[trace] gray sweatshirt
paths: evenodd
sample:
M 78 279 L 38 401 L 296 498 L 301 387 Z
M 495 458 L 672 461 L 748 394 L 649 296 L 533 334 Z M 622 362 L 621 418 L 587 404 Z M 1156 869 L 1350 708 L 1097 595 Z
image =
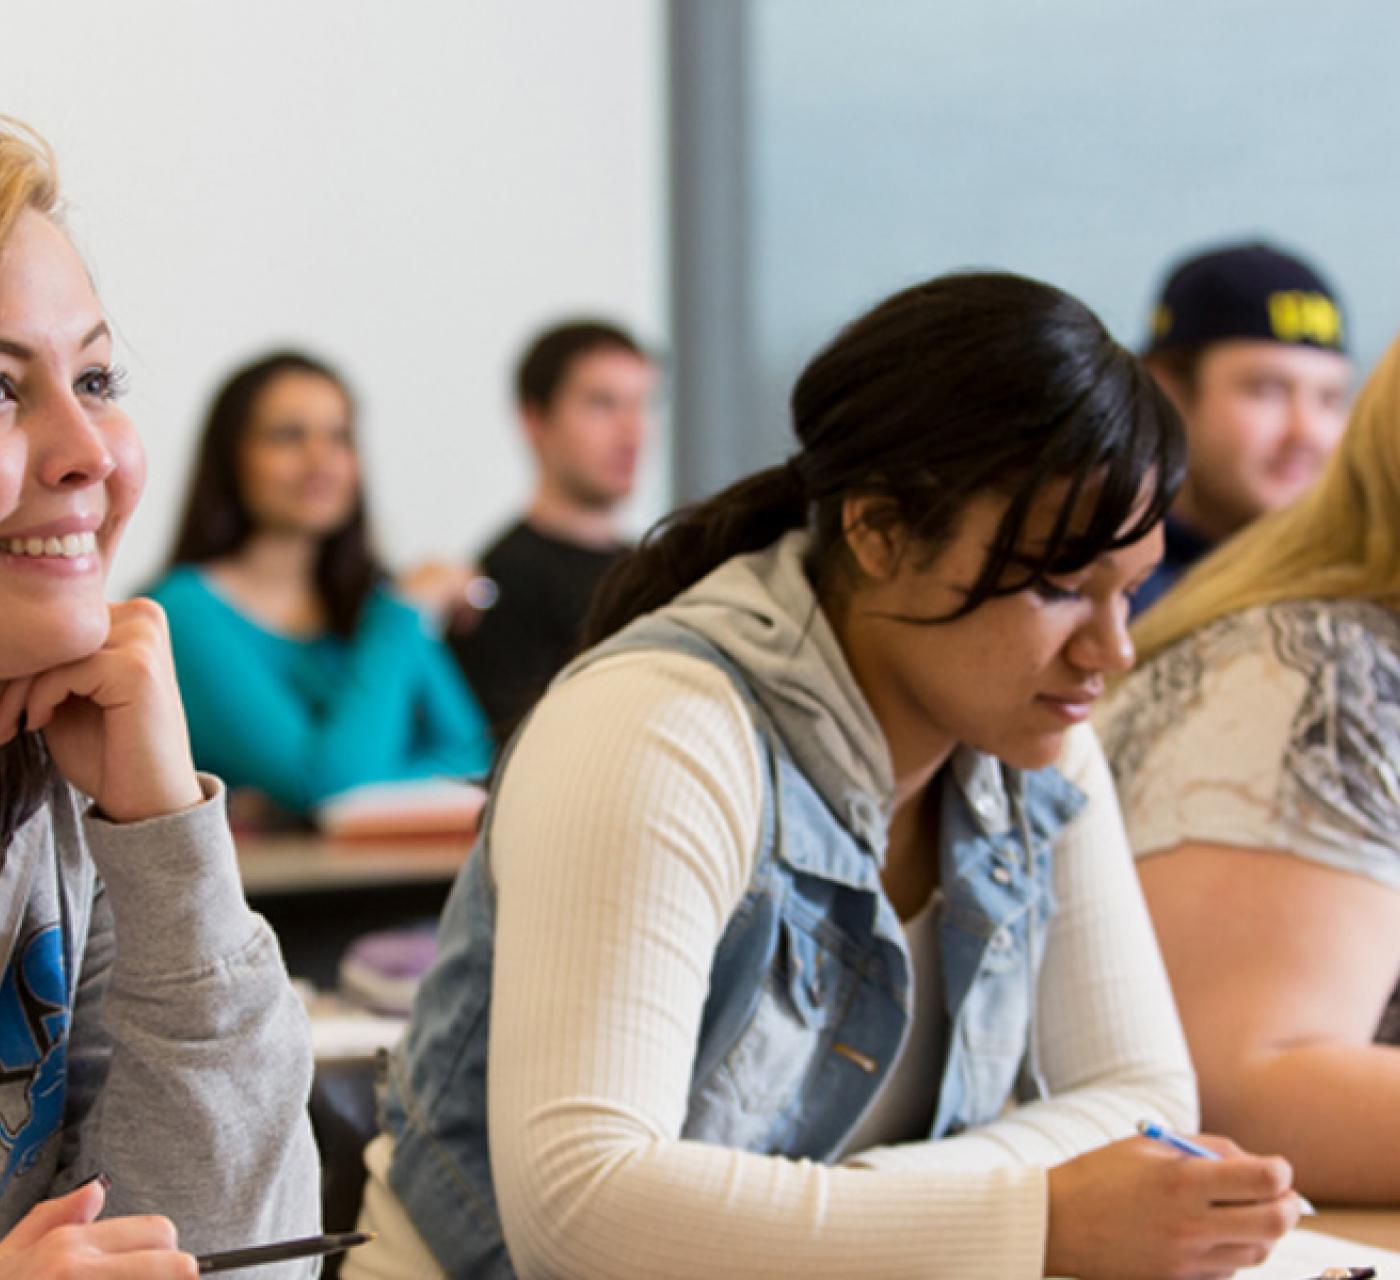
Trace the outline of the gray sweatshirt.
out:
M 56 784 L 47 804 L 17 832 L 0 865 L 0 953 L 6 961 L 0 984 L 0 1234 L 7 1232 L 32 1206 L 101 1171 L 112 1181 L 104 1215 L 160 1212 L 176 1222 L 182 1249 L 205 1253 L 319 1231 L 319 1169 L 306 1112 L 313 1062 L 305 1013 L 289 984 L 274 934 L 243 900 L 219 782 L 201 777 L 206 802 L 183 813 L 118 826 L 95 816 L 65 784 Z M 239 1272 L 281 1280 L 315 1274 L 315 1262 Z

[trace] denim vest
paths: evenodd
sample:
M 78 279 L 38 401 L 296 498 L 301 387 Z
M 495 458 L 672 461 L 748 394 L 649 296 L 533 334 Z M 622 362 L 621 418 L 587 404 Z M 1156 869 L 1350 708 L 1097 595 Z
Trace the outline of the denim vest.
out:
M 765 783 L 755 870 L 714 954 L 682 1137 L 760 1153 L 827 1162 L 835 1157 L 890 1073 L 911 1022 L 909 960 L 900 924 L 880 884 L 884 821 L 864 825 L 864 836 L 839 819 L 796 765 L 738 668 L 706 639 L 675 621 L 645 617 L 579 661 L 570 671 L 627 650 L 671 650 L 710 660 L 724 670 L 753 713 Z M 929 1136 L 938 1138 L 993 1120 L 1012 1099 L 1045 1095 L 1033 1051 L 1034 992 L 1052 901 L 1052 842 L 1085 802 L 1082 794 L 1052 769 L 1021 775 L 984 756 L 962 752 L 945 775 L 941 823 L 943 1004 L 949 1019 L 948 1051 Z M 489 1163 L 486 1088 L 495 912 L 489 807 L 480 841 L 454 887 L 440 924 L 438 961 L 417 998 L 411 1032 L 389 1063 L 381 1101 L 385 1127 L 396 1139 L 389 1183 L 444 1269 L 454 1277 L 501 1280 L 516 1276 L 503 1242 Z

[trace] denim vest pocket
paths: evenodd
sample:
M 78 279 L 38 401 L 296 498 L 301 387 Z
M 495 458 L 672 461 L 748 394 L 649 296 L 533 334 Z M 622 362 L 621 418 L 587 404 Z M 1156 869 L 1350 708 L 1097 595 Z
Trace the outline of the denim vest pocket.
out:
M 784 917 L 779 922 L 776 957 L 765 979 L 754 1016 L 721 1068 L 728 1074 L 740 1105 L 770 1117 L 798 1094 L 804 1076 L 813 1059 L 824 1022 L 822 1013 L 824 953 L 815 940 Z
M 783 1149 L 782 1133 L 788 1128 L 780 1119 L 802 1101 L 805 1080 L 821 1056 L 821 1038 L 829 1026 L 833 992 L 828 988 L 827 977 L 839 980 L 834 960 L 816 939 L 785 917 L 778 919 L 773 960 L 764 975 L 752 1016 L 709 1080 L 698 1085 L 685 1126 L 687 1136 L 750 1150 L 772 1152 Z

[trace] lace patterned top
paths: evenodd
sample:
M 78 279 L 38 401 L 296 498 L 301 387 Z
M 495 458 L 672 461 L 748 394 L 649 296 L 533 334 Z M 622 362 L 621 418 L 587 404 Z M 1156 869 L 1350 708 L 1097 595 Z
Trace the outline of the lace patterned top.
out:
M 1223 618 L 1178 642 L 1133 672 L 1107 701 L 1096 723 L 1113 770 L 1132 847 L 1139 858 L 1192 841 L 1278 849 L 1339 869 L 1362 874 L 1400 892 L 1400 612 L 1369 602 L 1296 601 L 1256 608 Z M 1376 1039 L 1400 1044 L 1400 984 L 1389 1003 Z

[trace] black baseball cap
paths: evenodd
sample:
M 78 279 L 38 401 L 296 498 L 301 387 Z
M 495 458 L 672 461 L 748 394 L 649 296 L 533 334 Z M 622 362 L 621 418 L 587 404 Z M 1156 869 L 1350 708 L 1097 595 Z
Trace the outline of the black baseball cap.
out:
M 1299 258 L 1262 242 L 1222 246 L 1187 258 L 1172 267 L 1154 308 L 1146 355 L 1167 350 L 1200 347 L 1224 339 L 1253 338 L 1346 353 L 1342 308 L 1335 292 L 1314 268 Z

